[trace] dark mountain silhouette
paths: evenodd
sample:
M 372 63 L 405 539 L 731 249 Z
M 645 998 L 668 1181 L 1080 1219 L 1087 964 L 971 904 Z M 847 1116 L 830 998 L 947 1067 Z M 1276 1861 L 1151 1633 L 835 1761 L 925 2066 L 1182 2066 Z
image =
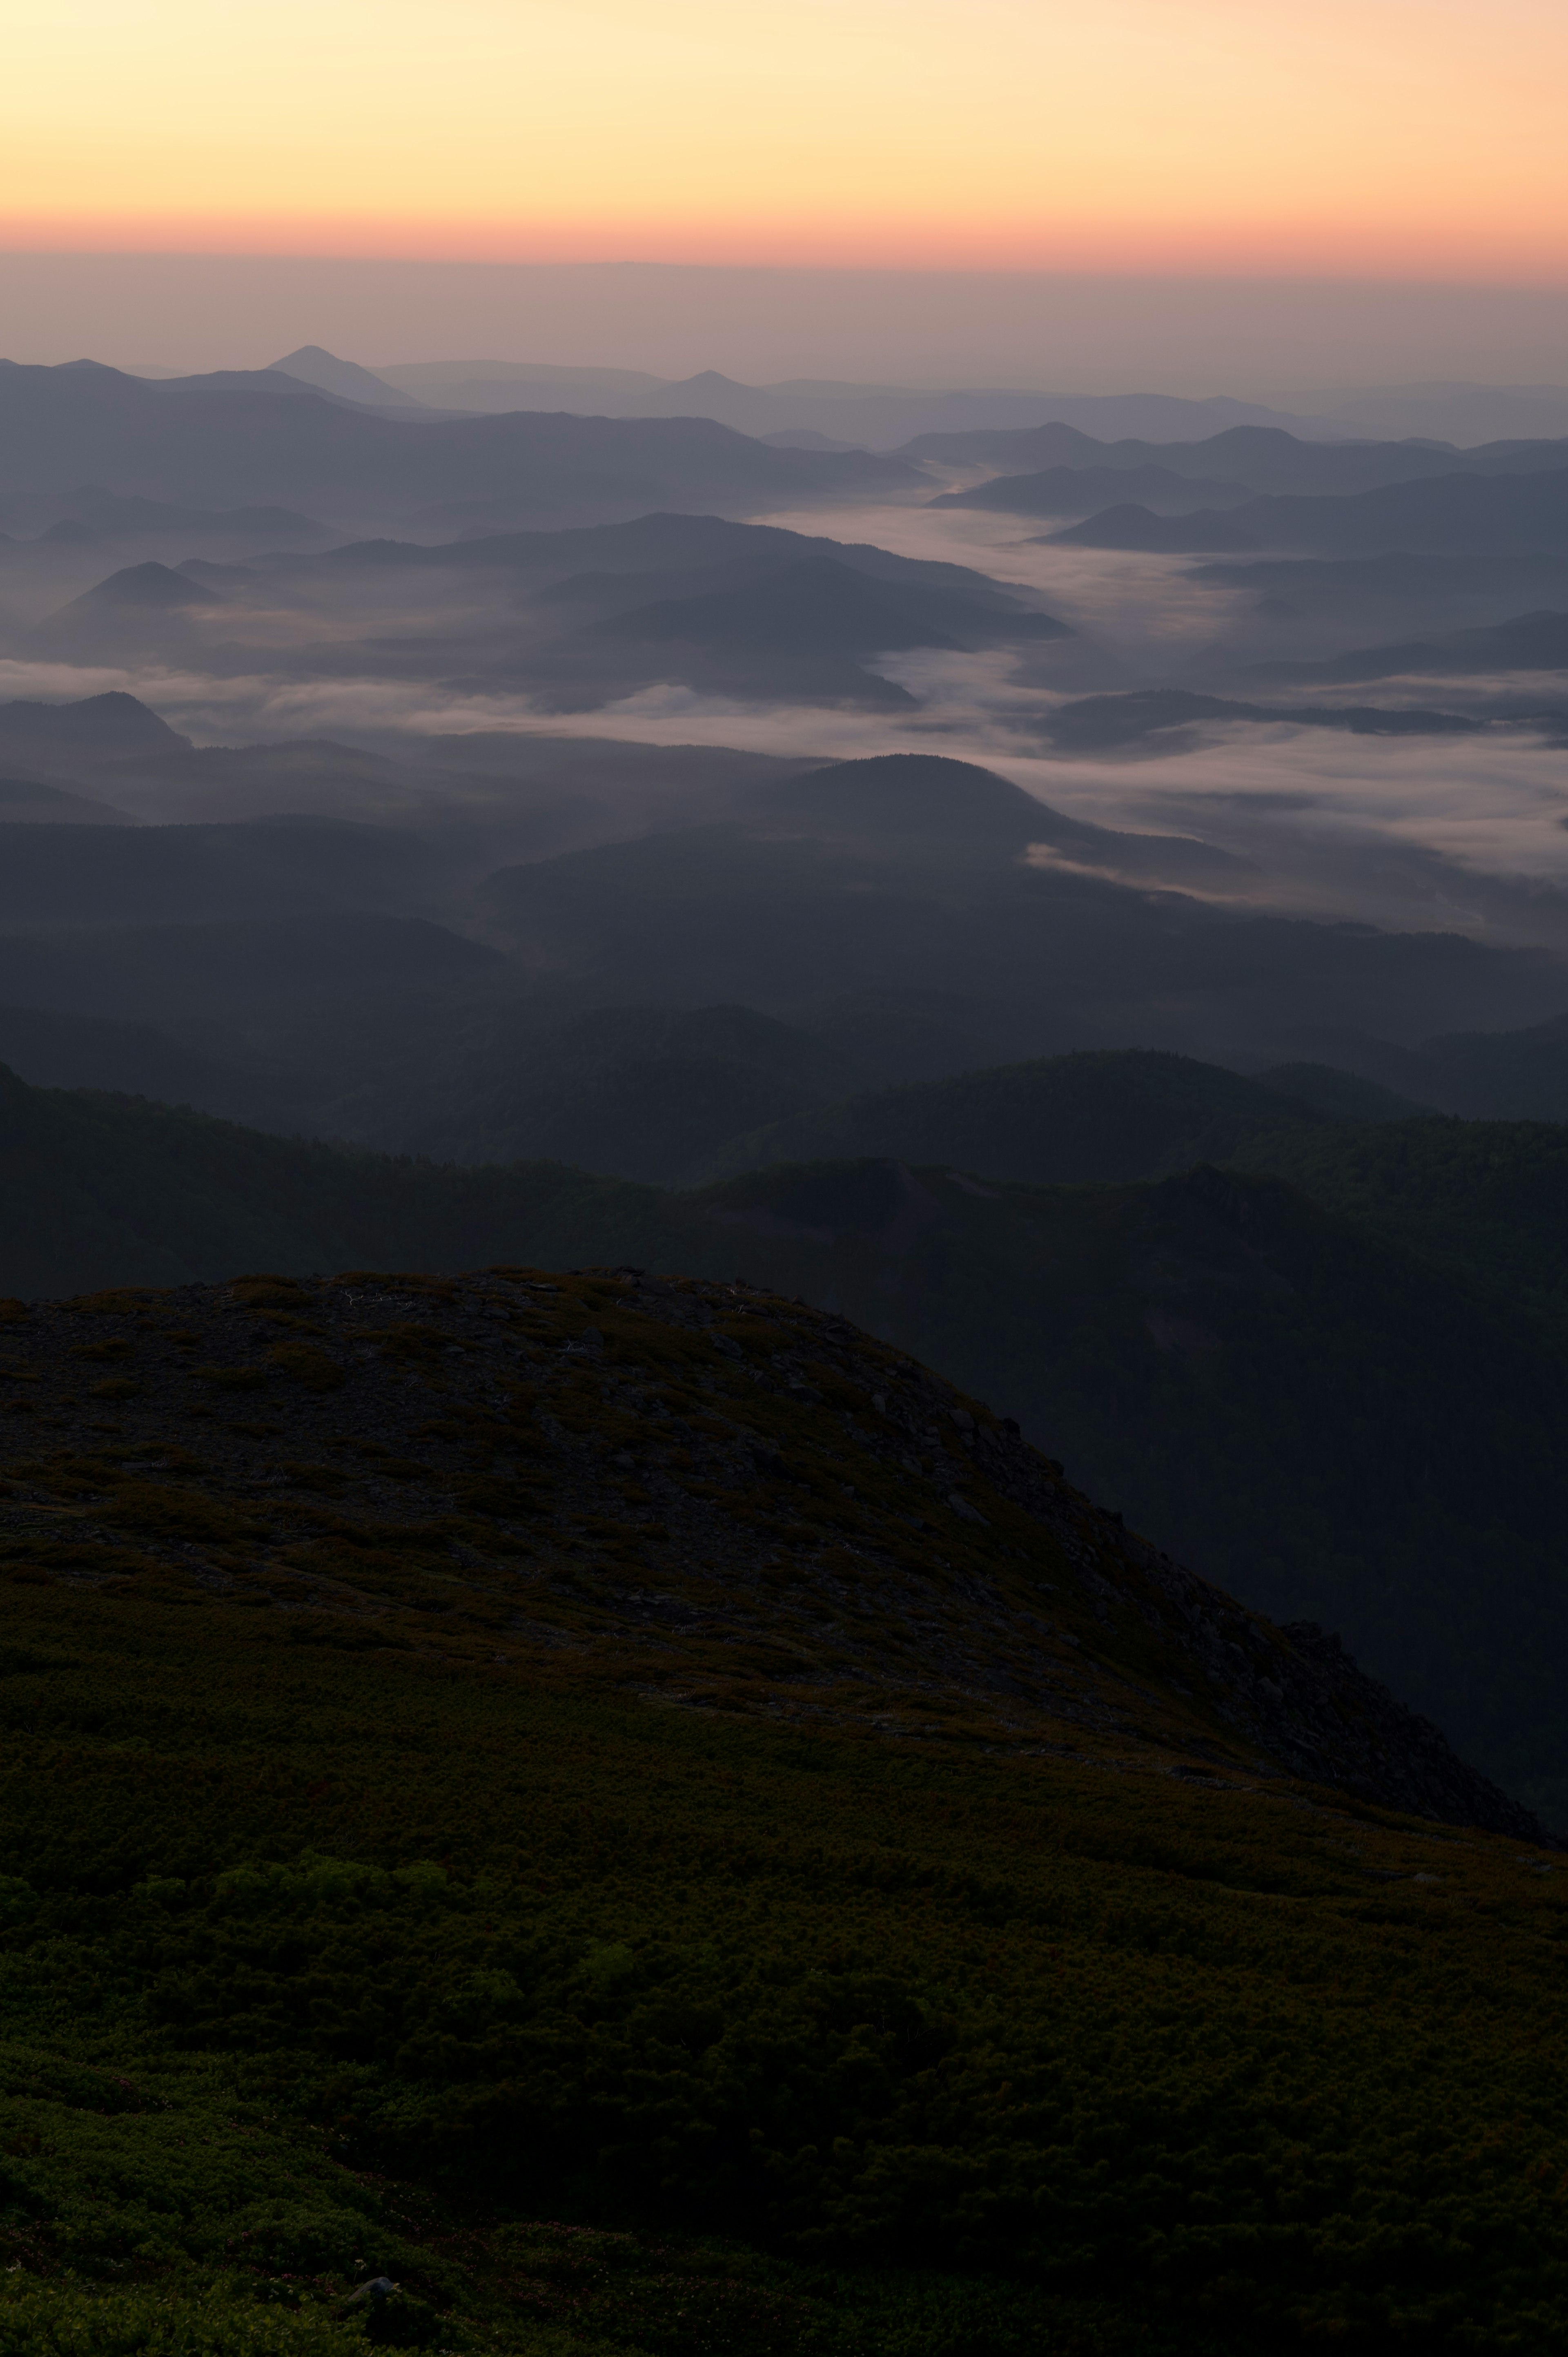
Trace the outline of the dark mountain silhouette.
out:
M 155 611 L 178 610 L 220 605 L 221 601 L 211 589 L 181 570 L 173 569 L 158 562 L 150 561 L 120 569 L 75 599 L 52 619 L 58 621 L 74 614 L 89 615 L 105 608 L 133 608 Z
M 1252 1141 L 1294 1125 L 1316 1125 L 1322 1116 L 1313 1108 L 1281 1096 L 1277 1089 L 1183 1056 L 1118 1050 L 1074 1055 L 984 1070 L 933 1082 L 869 1093 L 810 1110 L 751 1134 L 736 1136 L 686 1174 L 686 1183 L 699 1186 L 784 1163 L 811 1164 L 888 1157 L 914 1164 L 948 1163 L 986 1178 L 1040 1184 L 1146 1179 L 1189 1168 L 1195 1162 L 1235 1160 Z
M 745 1007 L 600 1008 L 515 1044 L 506 1057 L 466 1073 L 455 1055 L 444 1107 L 417 1123 L 398 1122 L 395 1142 L 437 1160 L 470 1164 L 549 1158 L 622 1178 L 666 1182 L 736 1133 L 846 1094 L 860 1083 L 855 1067 L 824 1041 Z M 368 1143 L 380 1142 L 361 1115 L 353 1132 Z M 329 1111 L 316 1126 L 337 1130 L 346 1125 Z M 0 1057 L 5 1053 L 5 1025 L 0 1013 Z
M 1520 1028 L 1455 1028 L 1403 1047 L 1384 1039 L 1347 1034 L 1335 1041 L 1335 1054 L 1348 1069 L 1446 1113 L 1478 1121 L 1568 1123 L 1568 1016 L 1561 1016 Z
M 193 617 L 220 610 L 227 600 L 189 573 L 151 561 L 120 569 L 44 619 L 29 634 L 30 644 L 40 652 L 86 662 L 163 650 L 182 651 L 193 635 Z
M 94 823 L 124 827 L 137 823 L 133 814 L 104 802 L 35 779 L 0 776 L 0 824 L 34 823 Z
M 811 428 L 801 427 L 767 434 L 758 437 L 773 447 L 844 452 L 859 446 L 834 438 Z
M 635 371 L 478 361 L 392 366 L 377 373 L 423 401 L 490 412 L 545 408 L 610 416 L 691 415 L 714 418 L 761 439 L 802 429 L 857 448 L 884 450 L 924 433 L 1032 429 L 1058 417 L 1087 433 L 1197 437 L 1235 422 L 1294 425 L 1302 433 L 1336 431 L 1332 421 L 1296 419 L 1285 412 L 1223 396 L 1199 401 L 1158 395 L 1067 395 L 1006 388 L 937 390 L 794 378 L 765 385 L 747 385 L 710 369 L 676 382 Z
M 1411 1118 L 1433 1112 L 1433 1106 L 1402 1095 L 1364 1077 L 1321 1063 L 1297 1061 L 1272 1067 L 1251 1076 L 1262 1086 L 1341 1120 L 1381 1122 Z
M 81 479 L 105 479 L 124 493 L 212 507 L 278 501 L 340 515 L 449 515 L 454 522 L 527 517 L 583 522 L 658 508 L 761 508 L 807 497 L 899 487 L 915 478 L 902 461 L 772 448 L 704 420 L 623 420 L 524 414 L 426 424 L 349 406 L 274 371 L 227 384 L 216 378 L 146 382 L 85 361 L 52 370 L 0 363 L 0 490 L 27 491 Z
M 1010 781 L 974 764 L 930 755 L 896 754 L 826 766 L 768 789 L 760 800 L 763 812 L 775 822 L 794 823 L 816 835 L 936 838 L 1019 845 L 1043 839 L 1042 829 L 1055 817 L 1036 798 Z
M 936 508 L 961 508 L 1039 515 L 1084 514 L 1112 502 L 1134 502 L 1159 511 L 1181 512 L 1213 504 L 1239 503 L 1249 497 L 1247 486 L 1184 474 L 1163 466 L 1144 464 L 1122 469 L 1102 466 L 1055 466 L 1039 472 L 1005 476 L 940 497 L 929 503 Z
M 1062 750 L 1082 751 L 1120 747 L 1164 732 L 1208 722 L 1244 722 L 1315 726 L 1375 736 L 1452 736 L 1476 733 L 1487 724 L 1473 717 L 1405 707 L 1308 705 L 1296 707 L 1269 706 L 1175 689 L 1149 689 L 1077 700 L 1057 706 L 1047 724 L 1047 733 Z M 1304 666 L 1313 676 L 1339 676 L 1330 666 Z
M 1533 552 L 1568 555 L 1568 465 L 1549 473 L 1435 476 L 1338 497 L 1282 497 L 1251 500 L 1221 515 L 1203 509 L 1186 518 L 1157 518 L 1133 507 L 1115 507 L 1053 536 L 1069 544 L 1169 551 L 1281 547 L 1348 554 L 1393 552 L 1445 556 Z
M 1568 611 L 1542 611 L 1520 615 L 1495 626 L 1455 630 L 1434 640 L 1407 641 L 1361 650 L 1316 662 L 1279 662 L 1268 667 L 1273 676 L 1326 682 L 1373 680 L 1406 673 L 1439 675 L 1568 670 Z
M 1340 630 L 1359 625 L 1399 629 L 1401 639 L 1410 638 L 1412 619 L 1440 628 L 1498 622 L 1534 608 L 1568 608 L 1568 555 L 1511 549 L 1493 554 L 1443 557 L 1395 552 L 1371 557 L 1272 559 L 1249 563 L 1222 563 L 1195 567 L 1194 580 L 1249 593 L 1283 620 L 1326 621 Z
M 993 859 L 997 850 L 1047 845 L 1070 860 L 1108 874 L 1203 884 L 1248 873 L 1247 864 L 1192 837 L 1127 834 L 1067 817 L 996 773 L 941 756 L 897 754 L 819 768 L 769 789 L 759 799 L 757 810 L 768 831 L 827 842 L 836 838 L 895 856 Z
M 287 914 L 328 908 L 426 909 L 442 888 L 441 862 L 429 844 L 414 833 L 329 820 L 278 818 L 242 824 L 69 828 L 32 825 L 7 837 L 0 881 L 0 925 L 142 923 Z
M 38 1088 L 92 1091 L 156 1099 L 175 1105 L 190 1105 L 265 1127 L 297 1126 L 299 1109 L 311 1092 L 300 1075 L 273 1073 L 262 1061 L 227 1062 L 187 1045 L 150 1025 L 38 1007 L 0 1005 L 0 1062 L 22 1080 Z
M 270 371 L 281 372 L 317 389 L 370 406 L 408 410 L 417 414 L 428 405 L 358 364 L 339 359 L 317 345 L 306 345 L 270 364 Z
M 217 511 L 112 492 L 100 486 L 88 485 L 66 493 L 27 493 L 0 498 L 0 523 L 53 543 L 68 538 L 105 542 L 177 538 L 180 542 L 216 540 L 261 548 L 308 546 L 331 537 L 326 528 L 308 517 L 282 507 L 246 507 Z
M 1313 494 L 1345 496 L 1405 481 L 1456 474 L 1532 474 L 1568 467 L 1568 440 L 1494 443 L 1463 450 L 1428 441 L 1308 440 L 1277 426 L 1241 423 L 1200 441 L 1164 442 L 1129 439 L 1101 443 L 1059 425 L 1017 434 L 926 435 L 905 446 L 897 455 L 918 461 L 992 465 L 1004 474 L 1051 467 L 1127 469 L 1153 465 L 1169 472 L 1213 479 L 1270 495 Z
M 123 692 L 113 691 L 91 697 L 56 704 L 25 698 L 0 704 L 0 762 L 70 776 L 85 766 L 188 748 L 190 740 L 174 730 L 138 699 Z
M 1062 856 L 1026 862 L 1015 842 L 926 841 L 891 833 L 829 843 L 799 824 L 771 821 L 772 841 L 736 823 L 672 831 L 496 871 L 477 897 L 489 939 L 514 943 L 534 969 L 615 1004 L 650 995 L 677 1006 L 739 1002 L 779 1015 L 861 991 L 940 991 L 967 1000 L 985 1029 L 1015 1039 L 1026 1015 L 1032 1051 L 1124 1043 L 1130 1036 L 1218 1059 L 1267 1062 L 1323 1051 L 1322 1039 L 1340 1029 L 1412 1042 L 1437 1028 L 1504 1028 L 1556 1015 L 1568 996 L 1560 962 L 1542 952 L 1496 951 L 1455 935 L 1393 933 L 1238 913 L 1147 889 L 1165 879 L 1214 882 L 1225 856 L 1191 839 L 1128 836 L 1063 822 L 1042 806 L 1036 842 L 1058 841 Z
M 849 1314 L 972 1384 L 983 1373 L 998 1400 L 1163 1543 L 1175 1534 L 1203 1568 L 1226 1571 L 1255 1606 L 1348 1626 L 1371 1663 L 1397 1664 L 1407 1694 L 1450 1722 L 1492 1773 L 1557 1805 L 1568 1792 L 1558 1697 L 1568 1630 L 1554 1568 L 1568 1477 L 1555 1437 L 1568 1394 L 1568 1360 L 1559 1332 L 1501 1295 L 1266 1177 L 1203 1169 L 1151 1186 L 1027 1188 L 886 1160 L 811 1164 L 677 1197 L 538 1164 L 457 1172 L 273 1138 L 166 1110 L 7 1084 L 0 1282 L 25 1295 L 113 1283 L 178 1284 L 238 1257 L 294 1275 L 326 1263 L 458 1266 L 511 1251 L 547 1267 L 621 1261 L 729 1276 L 743 1259 L 753 1280 Z M 1354 1138 L 1382 1141 L 1431 1125 L 1351 1125 Z M 1286 1117 L 1284 1134 L 1311 1142 L 1334 1127 Z M 918 1458 L 905 1497 L 924 1500 Z
M 1071 635 L 1067 627 L 1048 616 L 974 601 L 940 587 L 873 580 L 832 557 L 813 554 L 744 587 L 703 596 L 661 600 L 624 612 L 591 626 L 606 638 L 682 642 L 759 653 L 860 654 L 918 647 L 949 648 L 993 642 L 999 637 L 1044 640 Z
M 589 711 L 648 686 L 677 682 L 702 692 L 773 702 L 820 701 L 910 709 L 908 690 L 864 668 L 859 657 L 915 646 L 973 648 L 1072 636 L 1055 618 L 973 569 L 715 517 L 655 513 L 624 524 L 559 532 L 478 535 L 435 546 L 389 540 L 352 544 L 317 559 L 275 559 L 248 569 L 254 596 L 372 602 L 367 623 L 381 667 L 405 674 L 413 664 L 436 678 L 492 676 L 514 691 L 520 681 L 548 709 Z M 397 600 L 428 579 L 429 618 L 411 638 L 381 643 L 376 599 Z M 450 603 L 455 620 L 445 633 L 437 616 Z M 513 627 L 510 609 L 522 602 L 523 628 Z M 475 606 L 495 609 L 476 623 Z
M 823 557 L 873 579 L 949 590 L 1004 615 L 1022 611 L 1016 597 L 983 573 L 963 565 L 903 556 L 865 544 L 854 544 L 711 515 L 654 512 L 625 522 L 552 532 L 479 533 L 434 544 L 387 540 L 351 543 L 317 557 L 287 561 L 268 569 L 290 580 L 312 581 L 360 571 L 499 571 L 540 582 L 641 576 L 657 587 L 678 576 L 722 575 L 726 587 L 766 578 L 789 565 Z
M 1251 551 L 1264 544 L 1241 522 L 1230 522 L 1223 513 L 1201 509 L 1182 516 L 1158 515 L 1137 503 L 1120 503 L 1047 536 L 1051 543 L 1067 545 L 1169 554 Z M 1250 520 L 1256 504 L 1251 501 L 1237 513 Z
M 170 1024 L 240 1021 L 262 1010 L 274 1019 L 286 1010 L 387 998 L 400 1002 L 491 982 L 506 966 L 498 952 L 427 919 L 332 906 L 329 878 L 317 878 L 303 858 L 293 877 L 223 876 L 209 887 L 209 906 L 222 889 L 223 904 L 290 901 L 304 913 L 155 924 L 116 920 L 0 935 L 0 1003 Z M 113 875 L 102 876 L 104 900 L 112 899 Z
M 917 462 L 955 465 L 992 465 L 1001 472 L 1036 471 L 1058 467 L 1077 468 L 1108 464 L 1107 452 L 1115 447 L 1069 424 L 1054 421 L 1016 428 L 982 428 L 927 431 L 918 435 L 902 447 L 897 455 Z

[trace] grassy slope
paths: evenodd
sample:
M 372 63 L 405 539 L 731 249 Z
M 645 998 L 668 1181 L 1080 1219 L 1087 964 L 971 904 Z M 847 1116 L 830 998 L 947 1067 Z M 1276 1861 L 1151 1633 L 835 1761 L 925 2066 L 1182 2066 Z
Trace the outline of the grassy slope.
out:
M 503 1565 L 465 1574 L 472 1601 L 434 1623 L 424 1603 L 447 1531 L 367 1527 L 355 1576 L 375 1590 L 377 1646 L 342 1611 L 246 1586 L 235 1514 L 202 1466 L 226 1427 L 199 1414 L 171 1419 L 161 1520 L 147 1521 L 144 1443 L 115 1515 L 166 1554 L 175 1491 L 208 1518 L 203 1555 L 237 1568 L 226 1586 L 129 1566 L 91 1587 L 58 1519 L 12 1534 L 0 1695 L 2 2233 L 19 2269 L 0 2278 L 0 2348 L 69 2352 L 348 2350 L 341 2291 L 378 2267 L 401 2279 L 406 2330 L 437 2345 L 567 2356 L 624 2351 L 940 2357 L 1283 2348 L 1551 2349 L 1568 2325 L 1560 1879 L 1519 1842 L 1417 1825 L 1284 1781 L 1174 1774 L 1122 1733 L 1010 1757 L 979 1721 L 934 1746 L 642 1702 L 592 1639 L 603 1534 L 559 1562 L 553 1609 L 570 1642 L 498 1648 L 487 1598 L 518 1580 Z M 534 1427 L 527 1388 L 477 1413 L 450 1361 L 396 1340 L 383 1342 L 436 1421 L 502 1461 Z M 699 1336 L 662 1369 L 670 1402 L 699 1417 L 744 1374 Z M 330 1430 L 341 1409 L 308 1386 L 243 1405 Z M 589 1279 L 561 1298 L 568 1330 L 588 1315 L 620 1350 L 614 1298 Z M 300 1586 L 327 1577 L 338 1537 L 303 1549 Z M 286 1338 L 290 1312 L 255 1286 L 243 1297 Z M 829 1410 L 782 1406 L 810 1427 L 839 1435 Z
M 1442 1272 L 1265 1178 L 1199 1172 L 1146 1188 L 986 1188 L 972 1180 L 869 1163 L 765 1173 L 680 1202 L 693 1247 L 728 1226 L 735 1261 L 747 1275 L 844 1311 L 1008 1408 L 1089 1487 L 1220 1583 L 1280 1618 L 1313 1617 L 1342 1629 L 1360 1657 L 1438 1722 L 1498 1779 L 1559 1822 L 1568 1809 L 1568 1768 L 1557 1697 L 1568 1665 L 1568 1609 L 1558 1566 L 1568 1499 L 1557 1432 L 1567 1403 L 1568 1359 L 1555 1330 L 1459 1272 Z
M 1558 1697 L 1568 1665 L 1568 1608 L 1556 1566 L 1567 1504 L 1559 1438 L 1568 1360 L 1529 1308 L 1410 1255 L 1423 1233 L 1490 1237 L 1538 1286 L 1559 1250 L 1549 1132 L 1530 1220 L 1485 1157 L 1490 1132 L 1442 1122 L 1377 1126 L 1304 1124 L 1276 1146 L 1314 1189 L 1368 1163 L 1381 1189 L 1412 1138 L 1455 1150 L 1451 1200 L 1420 1159 L 1397 1215 L 1369 1235 L 1368 1201 L 1345 1191 L 1355 1219 L 1317 1211 L 1271 1179 L 1174 1179 L 1154 1189 L 1000 1188 L 870 1162 L 766 1173 L 682 1198 L 542 1165 L 459 1172 L 297 1144 L 165 1109 L 25 1090 L 10 1086 L 0 1287 L 30 1297 L 113 1281 L 167 1283 L 259 1267 L 456 1266 L 520 1256 L 553 1267 L 615 1262 L 761 1281 L 853 1316 L 1012 1412 L 1079 1478 L 1209 1575 L 1279 1617 L 1322 1619 L 1504 1783 L 1556 1823 L 1568 1818 L 1568 1768 Z M 1489 1227 L 1476 1216 L 1477 1175 L 1502 1192 Z

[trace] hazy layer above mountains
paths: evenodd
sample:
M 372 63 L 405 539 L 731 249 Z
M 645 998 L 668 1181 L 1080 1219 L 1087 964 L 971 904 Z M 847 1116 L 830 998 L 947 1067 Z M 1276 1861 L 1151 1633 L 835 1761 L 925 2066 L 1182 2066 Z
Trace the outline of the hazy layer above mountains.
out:
M 1301 404 L 1246 402 L 1224 394 L 1197 399 L 1163 393 L 1108 394 L 1011 386 L 933 388 L 804 378 L 764 384 L 744 383 L 713 368 L 676 380 L 629 370 L 477 359 L 365 368 L 310 346 L 269 365 L 359 403 L 487 413 L 557 409 L 618 417 L 704 416 L 757 436 L 805 430 L 875 449 L 890 449 L 918 434 L 1023 428 L 1058 422 L 1106 440 L 1138 436 L 1163 442 L 1200 440 L 1231 425 L 1277 425 L 1307 438 L 1395 440 L 1412 436 L 1459 445 L 1568 435 L 1568 385 L 1435 384 L 1346 390 Z
M 0 255 L 0 301 L 16 356 L 44 361 L 93 352 L 124 366 L 159 362 L 183 371 L 253 366 L 310 342 L 370 361 L 439 362 L 496 353 L 680 382 L 708 367 L 752 385 L 802 379 L 875 385 L 1044 387 L 1069 394 L 1140 387 L 1186 397 L 1224 393 L 1304 414 L 1335 412 L 1349 389 L 1420 399 L 1455 382 L 1530 389 L 1568 382 L 1568 357 L 1557 300 L 1536 285 L 1226 274 L 620 264 L 507 264 L 223 254 L 53 253 Z M 1476 436 L 1564 430 L 1535 419 L 1481 425 Z M 1367 421 L 1380 434 L 1435 430 L 1398 416 Z

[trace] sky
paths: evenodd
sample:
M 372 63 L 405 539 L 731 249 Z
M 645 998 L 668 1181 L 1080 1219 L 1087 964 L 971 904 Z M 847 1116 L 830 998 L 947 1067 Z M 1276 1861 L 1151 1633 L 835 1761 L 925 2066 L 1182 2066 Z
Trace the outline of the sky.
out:
M 1229 274 L 1547 286 L 1568 283 L 1568 141 L 1562 137 L 1562 93 L 1568 85 L 1568 11 L 1548 0 L 14 0 L 0 111 L 0 248 L 13 251 L 357 257 L 477 263 L 636 262 L 972 272 Z

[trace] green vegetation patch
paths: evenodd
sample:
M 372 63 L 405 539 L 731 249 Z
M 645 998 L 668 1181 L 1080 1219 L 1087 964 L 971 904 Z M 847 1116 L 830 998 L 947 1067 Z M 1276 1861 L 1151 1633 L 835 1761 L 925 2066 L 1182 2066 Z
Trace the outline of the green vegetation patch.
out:
M 269 2350 L 360 2335 L 341 2304 L 356 2279 L 384 2271 L 438 2346 L 975 2356 L 993 2351 L 1251 2352 L 1276 2348 L 1547 2349 L 1568 2325 L 1568 2039 L 1561 2024 L 1568 1884 L 1551 1857 L 1247 1779 L 977 1752 L 958 1711 L 882 1688 L 908 1737 L 881 1746 L 598 1695 L 569 1647 L 527 1674 L 487 1658 L 428 1660 L 375 1617 L 173 1607 L 49 1587 L 12 1588 L 11 1652 L 0 1663 L 0 2222 L 20 2268 L 5 2330 L 64 2349 Z M 804 1652 L 758 1639 L 750 1667 L 784 1684 L 817 1674 Z M 430 1590 L 457 1618 L 474 1604 L 456 1577 Z M 847 1553 L 824 1565 L 863 1590 L 874 1569 Z M 38 1724 L 18 1723 L 9 1695 L 39 1697 Z

